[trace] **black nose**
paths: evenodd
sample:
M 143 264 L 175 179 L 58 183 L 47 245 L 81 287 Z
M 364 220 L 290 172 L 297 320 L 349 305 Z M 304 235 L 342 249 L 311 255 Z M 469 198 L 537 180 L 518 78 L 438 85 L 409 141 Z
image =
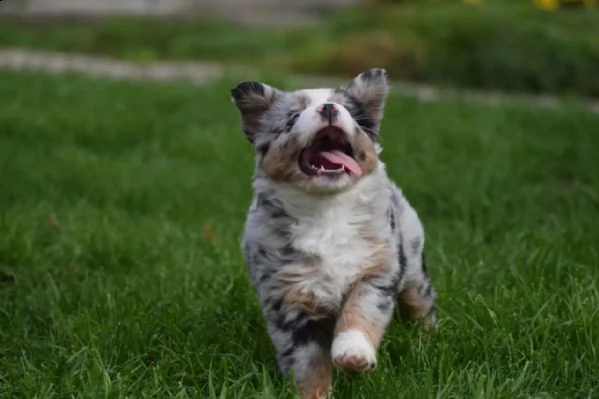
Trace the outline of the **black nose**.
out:
M 329 122 L 330 125 L 333 121 L 335 121 L 338 115 L 338 111 L 334 104 L 329 103 L 325 103 L 320 107 L 318 111 L 323 119 L 324 120 Z

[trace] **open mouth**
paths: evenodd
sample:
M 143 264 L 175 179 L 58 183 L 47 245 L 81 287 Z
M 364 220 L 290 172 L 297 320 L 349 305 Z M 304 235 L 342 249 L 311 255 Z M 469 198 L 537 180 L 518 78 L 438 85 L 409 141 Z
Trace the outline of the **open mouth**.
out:
M 299 161 L 299 166 L 303 173 L 310 176 L 337 176 L 345 174 L 353 174 L 357 176 L 361 176 L 362 172 L 361 168 L 353 157 L 353 151 L 351 145 L 347 140 L 344 132 L 339 128 L 330 126 L 323 129 L 318 132 L 314 140 L 302 151 Z

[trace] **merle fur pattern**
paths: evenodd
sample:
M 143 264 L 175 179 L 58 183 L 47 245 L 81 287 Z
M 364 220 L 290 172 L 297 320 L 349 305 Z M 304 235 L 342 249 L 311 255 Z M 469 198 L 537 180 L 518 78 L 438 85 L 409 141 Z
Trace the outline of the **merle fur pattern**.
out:
M 258 297 L 281 370 L 285 373 L 293 372 L 302 398 L 322 398 L 330 393 L 332 364 L 346 370 L 366 371 L 375 367 L 377 349 L 396 306 L 406 319 L 423 319 L 428 326 L 436 326 L 434 307 L 435 296 L 425 264 L 423 228 L 416 213 L 397 186 L 390 180 L 378 155 L 381 151 L 378 141 L 387 89 L 386 72 L 381 69 L 372 69 L 359 75 L 346 86 L 335 89 L 314 89 L 285 92 L 259 82 L 242 82 L 232 90 L 232 97 L 241 114 L 242 129 L 256 150 L 255 170 L 252 181 L 254 194 L 245 225 L 242 248 L 249 275 Z M 310 145 L 320 130 L 332 123 L 344 134 L 363 173 L 359 176 L 346 173 L 337 177 L 307 176 L 299 166 L 302 150 Z M 333 123 L 317 117 L 321 104 L 333 104 L 339 112 Z

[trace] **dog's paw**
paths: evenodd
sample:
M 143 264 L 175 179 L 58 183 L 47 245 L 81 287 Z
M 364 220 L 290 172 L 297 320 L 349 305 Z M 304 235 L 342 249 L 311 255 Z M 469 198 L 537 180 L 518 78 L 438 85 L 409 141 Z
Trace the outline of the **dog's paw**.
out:
M 376 351 L 366 338 L 363 333 L 357 330 L 350 330 L 342 332 L 335 337 L 332 346 L 331 354 L 333 361 L 336 366 L 346 370 L 362 372 L 373 370 L 376 366 Z

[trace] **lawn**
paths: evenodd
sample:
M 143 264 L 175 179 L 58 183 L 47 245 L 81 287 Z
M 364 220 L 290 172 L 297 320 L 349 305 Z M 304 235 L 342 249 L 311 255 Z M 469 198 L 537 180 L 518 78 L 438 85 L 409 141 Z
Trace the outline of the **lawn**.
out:
M 121 83 L 70 76 L 53 78 L 38 74 L 0 72 L 0 398 L 27 398 L 281 398 L 292 397 L 292 386 L 280 379 L 258 307 L 240 255 L 239 238 L 251 194 L 249 180 L 253 163 L 252 152 L 238 126 L 237 113 L 229 101 L 230 78 L 201 89 L 184 84 Z M 428 233 L 427 250 L 431 274 L 439 294 L 440 332 L 426 344 L 419 329 L 394 323 L 385 338 L 377 371 L 365 376 L 338 375 L 334 386 L 337 398 L 590 398 L 599 396 L 599 230 L 598 115 L 572 108 L 553 112 L 506 105 L 494 108 L 457 102 L 425 103 L 397 96 L 390 98 L 383 127 L 384 162 L 420 213 Z

